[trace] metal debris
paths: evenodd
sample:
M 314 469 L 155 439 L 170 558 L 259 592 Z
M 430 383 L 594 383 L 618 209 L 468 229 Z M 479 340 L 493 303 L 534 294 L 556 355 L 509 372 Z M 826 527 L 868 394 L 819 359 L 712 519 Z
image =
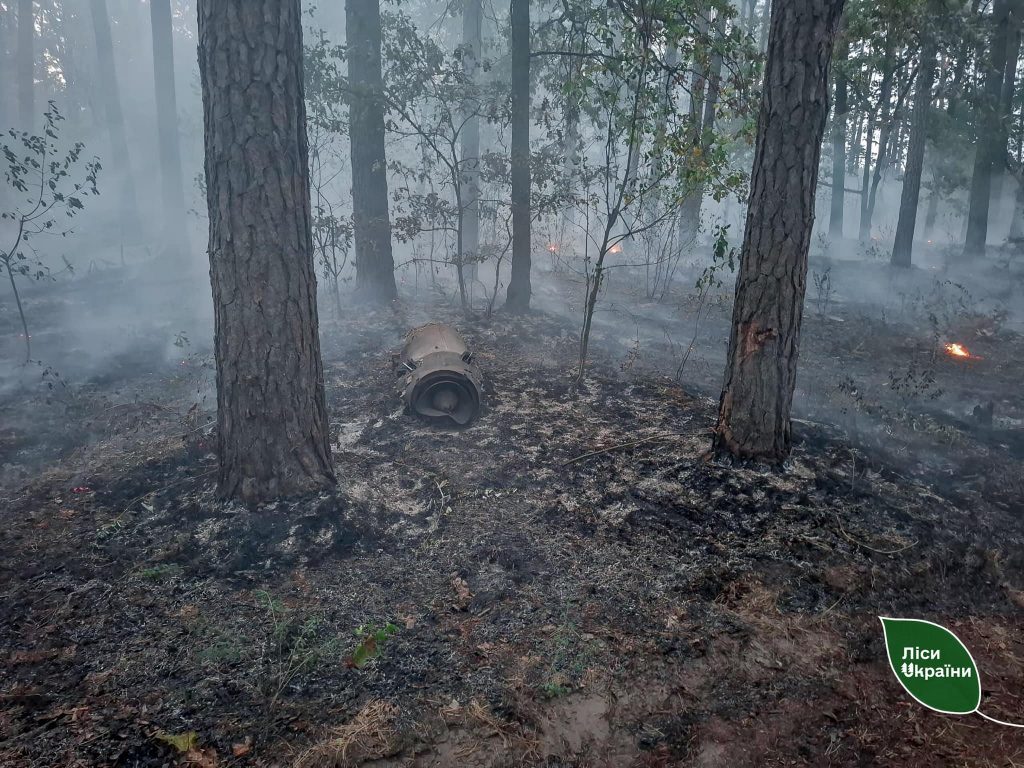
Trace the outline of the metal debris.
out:
M 482 376 L 473 362 L 473 356 L 465 342 L 451 326 L 432 322 L 410 332 L 398 361 L 402 368 L 401 391 L 407 410 L 437 423 L 458 426 L 466 426 L 480 413 Z

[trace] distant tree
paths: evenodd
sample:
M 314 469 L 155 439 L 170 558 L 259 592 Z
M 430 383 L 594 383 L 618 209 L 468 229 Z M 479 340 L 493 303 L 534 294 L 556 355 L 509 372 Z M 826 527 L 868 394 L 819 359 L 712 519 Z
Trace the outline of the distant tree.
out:
M 914 100 L 912 120 L 897 226 L 891 258 L 892 266 L 909 267 L 912 262 L 913 245 L 919 204 L 922 172 L 932 106 L 932 92 L 937 56 L 936 36 L 933 27 L 925 35 Z
M 170 0 L 150 0 L 155 84 L 157 129 L 159 144 L 164 225 L 164 242 L 175 256 L 184 257 L 189 249 L 186 223 L 175 82 L 171 8 Z
M 462 185 L 465 189 L 464 202 L 465 208 L 462 238 L 462 250 L 459 260 L 459 264 L 465 264 L 470 281 L 476 277 L 480 244 L 480 121 L 478 101 L 470 96 L 465 98 L 462 107 L 462 116 L 466 124 L 462 132 L 460 165 L 462 176 Z M 466 82 L 471 86 L 476 84 L 481 64 L 482 44 L 482 23 L 483 13 L 481 0 L 463 0 L 463 33 L 461 54 Z M 474 89 L 469 87 L 466 94 L 472 94 Z
M 139 234 L 140 226 L 136 189 L 132 169 L 116 69 L 110 23 L 106 0 L 89 0 L 95 37 L 100 85 L 98 89 L 104 104 L 105 117 L 110 141 L 110 166 L 115 170 L 120 186 L 120 201 L 124 223 L 123 230 L 133 235 Z
M 795 381 L 821 143 L 828 112 L 828 73 L 834 40 L 844 4 L 842 0 L 789 0 L 773 4 L 747 219 L 737 282 L 725 376 L 715 437 L 716 447 L 737 457 L 782 462 L 791 450 L 790 414 Z
M 22 129 L 31 130 L 35 118 L 34 99 L 34 5 L 33 0 L 18 0 L 17 55 L 17 71 L 19 119 Z
M 832 132 L 832 181 L 830 205 L 829 236 L 835 239 L 843 238 L 845 205 L 847 128 L 849 105 L 848 96 L 849 86 L 845 69 L 849 55 L 849 41 L 844 39 L 838 43 L 834 72 L 834 89 L 835 93 Z
M 359 298 L 373 302 L 387 302 L 397 297 L 388 200 L 383 89 L 381 70 L 381 18 L 378 0 L 346 0 L 346 31 L 348 51 L 350 114 L 349 123 L 353 201 L 353 217 L 357 294 Z
M 507 289 L 505 307 L 509 312 L 522 313 L 529 310 L 531 298 L 531 252 L 530 167 L 530 19 L 529 0 L 511 0 L 510 10 L 511 22 L 511 36 L 510 40 L 512 109 L 511 118 L 511 194 L 512 216 L 512 251 L 511 274 Z
M 995 0 L 991 16 L 991 43 L 985 69 L 984 88 L 976 108 L 978 130 L 970 193 L 964 256 L 969 258 L 984 256 L 986 248 L 994 164 L 1004 164 L 1007 138 L 1004 116 L 999 112 L 1008 56 L 1011 14 L 1020 13 L 1021 0 Z
M 219 474 L 220 495 L 252 503 L 325 488 L 334 484 L 320 349 L 312 239 L 309 170 L 304 99 L 301 1 L 297 0 L 200 0 L 198 4 L 199 56 L 205 120 L 205 165 L 210 232 L 209 249 L 215 316 L 215 352 L 217 375 Z

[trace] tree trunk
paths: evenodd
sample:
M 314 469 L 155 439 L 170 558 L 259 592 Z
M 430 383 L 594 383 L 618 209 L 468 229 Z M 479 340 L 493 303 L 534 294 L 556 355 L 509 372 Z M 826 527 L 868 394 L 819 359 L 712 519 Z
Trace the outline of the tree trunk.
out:
M 691 162 L 697 162 L 703 147 L 703 118 L 709 112 L 705 107 L 705 92 L 708 86 L 708 74 L 702 63 L 703 56 L 699 47 L 707 33 L 707 19 L 700 15 L 695 22 L 695 43 L 691 58 L 692 79 L 689 89 L 687 122 L 689 131 L 689 139 L 692 145 L 691 154 Z M 699 184 L 693 189 L 689 189 L 680 205 L 677 225 L 679 250 L 686 252 L 693 248 L 698 234 L 700 218 L 700 197 L 702 193 Z
M 529 143 L 530 73 L 530 27 L 529 0 L 511 0 L 511 88 L 512 94 L 511 117 L 511 198 L 512 220 L 512 255 L 511 274 L 506 296 L 506 309 L 519 314 L 528 310 L 531 298 L 530 148 Z
M 706 158 L 710 151 L 713 140 L 717 109 L 721 85 L 723 57 L 719 49 L 725 34 L 725 15 L 720 12 L 716 19 L 714 28 L 715 48 L 712 54 L 709 67 L 706 96 L 703 107 L 703 116 L 701 120 L 701 136 L 700 145 L 702 158 Z M 692 218 L 685 224 L 695 239 L 699 235 L 705 184 L 698 184 L 697 189 L 691 194 L 692 206 L 684 207 Z
M 932 102 L 932 90 L 936 60 L 936 44 L 930 36 L 924 43 L 921 58 L 921 66 L 918 76 L 907 161 L 904 177 L 899 214 L 891 260 L 892 266 L 907 267 L 911 266 L 913 245 L 919 203 L 922 171 Z
M 1010 8 L 1011 3 L 1006 0 L 995 0 L 992 13 L 993 34 L 982 102 L 977 110 L 978 122 L 978 133 L 970 193 L 964 252 L 966 258 L 984 256 L 988 232 L 988 221 L 991 198 L 992 169 L 995 162 L 1002 162 L 1005 151 L 1006 133 L 998 110 L 1006 65 Z
M 829 235 L 834 239 L 841 239 L 843 235 L 846 176 L 846 144 L 848 101 L 848 84 L 844 71 L 840 65 L 835 73 L 835 96 L 832 132 L 832 178 Z M 849 43 L 844 41 L 839 48 L 837 60 L 845 65 L 849 52 Z
M 175 257 L 185 258 L 189 250 L 185 210 L 175 82 L 171 7 L 170 0 L 150 0 L 158 138 L 159 142 L 165 232 L 163 241 Z
M 1002 152 L 993 155 L 994 159 L 992 171 L 991 196 L 996 205 L 990 205 L 990 225 L 999 219 L 1005 210 L 1003 196 L 1006 172 L 1005 152 L 1008 146 L 1009 129 L 1013 119 L 1013 103 L 1017 83 L 1016 76 L 1021 46 L 1021 2 L 1011 3 L 1008 33 L 1007 52 L 1000 98 L 999 113 L 999 125 L 1000 129 L 999 146 Z
M 19 0 L 18 6 L 17 49 L 18 117 L 21 129 L 31 131 L 36 121 L 34 113 L 34 23 L 33 0 Z
M 873 141 L 875 128 L 875 113 L 869 113 L 866 119 L 864 163 L 862 169 L 858 239 L 863 242 L 870 237 L 870 219 L 868 213 L 868 190 L 871 178 Z
M 122 232 L 134 237 L 140 233 L 140 222 L 136 192 L 129 151 L 116 70 L 109 17 L 105 0 L 90 0 L 91 13 L 95 36 L 100 86 L 111 147 L 111 162 L 119 181 L 123 221 Z
M 877 196 L 877 191 L 881 181 L 882 175 L 888 164 L 891 149 L 890 144 L 892 131 L 896 118 L 897 106 L 892 104 L 892 94 L 895 76 L 891 50 L 887 50 L 885 72 L 880 89 L 880 104 L 881 114 L 877 154 L 871 178 L 870 191 L 866 185 L 862 192 L 867 198 L 867 205 L 860 223 L 861 240 L 870 238 L 873 217 Z
M 346 0 L 349 86 L 351 90 L 350 113 L 350 133 L 355 261 L 356 267 L 356 293 L 358 298 L 373 303 L 389 302 L 397 297 L 392 248 L 387 186 L 382 76 L 381 71 L 381 20 L 378 0 Z
M 480 134 L 479 103 L 474 92 L 473 97 L 465 102 L 463 106 L 465 125 L 462 132 L 460 161 L 462 173 L 463 203 L 463 241 L 462 260 L 465 265 L 465 270 L 471 281 L 477 276 L 479 253 L 479 178 Z M 475 91 L 480 64 L 482 27 L 482 0 L 464 0 L 463 13 L 463 69 L 469 89 Z
M 773 6 L 746 225 L 736 291 L 726 371 L 715 438 L 716 447 L 737 457 L 782 462 L 792 449 L 790 415 L 795 382 L 801 322 L 821 144 L 828 112 L 828 69 L 844 0 L 790 0 Z
M 251 503 L 327 488 L 334 483 L 318 332 L 302 58 L 302 17 L 300 0 L 198 0 L 199 56 L 204 108 L 207 193 L 210 228 L 209 252 L 215 314 L 215 347 L 218 399 L 219 493 Z
M 758 48 L 762 53 L 766 53 L 768 45 L 768 41 L 772 0 L 763 0 L 763 5 L 761 14 L 758 41 Z

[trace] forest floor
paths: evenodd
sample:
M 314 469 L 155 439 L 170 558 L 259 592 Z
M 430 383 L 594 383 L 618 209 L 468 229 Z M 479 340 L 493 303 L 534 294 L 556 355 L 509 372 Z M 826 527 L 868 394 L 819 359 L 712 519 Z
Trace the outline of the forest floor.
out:
M 955 630 L 976 658 L 983 682 L 983 711 L 1000 719 L 1024 723 L 1024 339 L 996 309 L 977 307 L 940 279 L 925 275 L 890 314 L 842 296 L 806 312 L 793 458 L 780 470 L 736 464 L 708 454 L 728 300 L 680 299 L 671 311 L 639 298 L 636 323 L 605 319 L 584 387 L 570 388 L 577 325 L 551 314 L 466 320 L 455 310 L 409 304 L 390 310 L 323 311 L 322 334 L 338 491 L 249 511 L 213 498 L 208 354 L 179 338 L 170 361 L 145 337 L 81 378 L 42 367 L 0 393 L 0 761 L 3 766 L 716 766 L 1008 766 L 1024 761 L 1024 731 L 932 712 L 909 699 L 889 670 L 878 615 L 926 618 Z M 390 358 L 409 328 L 430 319 L 453 321 L 471 343 L 488 381 L 484 414 L 465 431 L 439 431 L 402 413 Z M 39 354 L 71 361 L 78 342 L 39 328 Z M 680 349 L 688 345 L 700 310 L 699 352 L 676 380 Z M 0 314 L 5 355 L 18 354 L 15 318 Z M 97 277 L 60 302 L 82 302 L 114 278 Z M 966 344 L 975 358 L 956 360 L 941 350 L 946 339 Z M 50 292 L 28 302 L 34 317 L 52 317 Z M 992 402 L 992 424 L 972 412 Z

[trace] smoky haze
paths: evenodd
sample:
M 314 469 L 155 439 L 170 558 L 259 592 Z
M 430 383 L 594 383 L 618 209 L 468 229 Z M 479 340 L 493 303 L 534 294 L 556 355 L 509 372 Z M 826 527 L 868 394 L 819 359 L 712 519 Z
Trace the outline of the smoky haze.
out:
M 35 2 L 34 129 L 51 98 L 65 119 L 59 123 L 61 147 L 84 142 L 83 158 L 99 158 L 98 196 L 89 197 L 65 236 L 44 233 L 30 242 L 31 274 L 19 279 L 32 345 L 32 365 L 26 367 L 17 309 L 9 289 L 0 305 L 4 326 L 0 392 L 38 389 L 42 372 L 59 375 L 67 387 L 190 366 L 211 353 L 213 322 L 206 254 L 207 222 L 203 168 L 203 109 L 196 52 L 197 34 L 195 3 L 171 2 L 174 74 L 188 250 L 177 254 L 168 248 L 166 207 L 162 194 L 150 4 L 136 0 L 109 0 L 103 5 L 109 18 L 115 81 L 106 78 L 90 3 Z M 742 181 L 719 197 L 705 190 L 699 232 L 690 244 L 680 245 L 669 224 L 642 236 L 625 236 L 608 256 L 608 276 L 595 316 L 595 341 L 601 353 L 622 360 L 638 345 L 650 367 L 714 397 L 724 361 L 733 273 L 719 269 L 707 298 L 699 300 L 699 282 L 712 263 L 714 238 L 724 225 L 729 248 L 739 250 L 746 216 L 746 189 Z M 913 270 L 895 274 L 886 266 L 899 213 L 903 168 L 900 156 L 882 172 L 869 236 L 857 239 L 861 196 L 846 194 L 844 238 L 829 236 L 831 158 L 826 141 L 817 205 L 807 303 L 814 301 L 813 276 L 829 272 L 828 304 L 864 314 L 893 314 L 928 335 L 928 310 L 909 312 L 913 297 L 963 289 L 978 314 L 1000 314 L 1007 327 L 1021 329 L 1020 260 L 1006 257 L 1006 270 L 1017 282 L 958 260 L 966 226 L 968 190 L 962 185 L 940 196 L 932 225 L 924 226 L 930 178 L 942 148 L 928 147 Z M 326 3 L 304 8 L 307 80 L 307 95 L 315 217 L 329 219 L 316 252 L 322 323 L 339 340 L 351 312 L 355 255 L 351 237 L 352 192 L 345 93 L 327 74 L 344 75 L 345 11 L 342 5 Z M 458 300 L 453 233 L 416 212 L 432 194 L 451 201 L 452 190 L 418 130 L 431 115 L 424 111 L 416 125 L 389 111 L 387 142 L 397 284 L 402 299 L 419 306 L 422 318 L 451 310 Z M 602 204 L 567 214 L 539 208 L 532 236 L 535 274 L 534 308 L 561 318 L 568 333 L 578 333 L 588 277 L 600 240 Z M 482 261 L 468 285 L 470 312 L 488 316 L 503 304 L 509 273 L 505 178 L 499 173 L 484 183 L 481 198 L 489 203 L 480 234 Z M 391 13 L 450 55 L 462 45 L 462 21 L 425 3 L 384 8 L 386 24 Z M 482 23 L 483 79 L 499 90 L 496 105 L 504 104 L 501 81 L 507 74 L 507 8 L 485 4 Z M 996 247 L 1008 239 L 1017 193 L 1017 182 L 1007 174 L 994 181 L 988 242 Z M 550 128 L 551 115 L 536 110 L 531 121 L 532 141 L 542 163 L 559 164 L 563 127 Z M 738 123 L 724 107 L 720 119 L 729 168 L 746 175 L 752 158 L 750 147 L 738 138 Z M 481 121 L 481 152 L 497 164 L 509 151 L 508 129 L 497 112 Z M 4 63 L 16 60 L 18 28 L 16 2 L 0 2 Z M 598 127 L 590 126 L 580 136 L 584 164 L 599 165 L 607 159 Z M 16 117 L 21 107 L 13 78 L 3 78 L 3 115 Z M 110 92 L 116 92 L 123 116 L 125 144 L 119 147 L 109 116 Z M 860 188 L 863 163 L 850 135 L 847 187 Z M 552 79 L 535 75 L 530 98 L 536 106 L 555 97 Z M 8 187 L 3 192 L 4 209 L 17 209 L 20 196 Z M 399 78 L 403 66 L 385 61 L 385 80 Z M 965 177 L 971 172 L 969 151 L 954 163 Z M 213 395 L 208 370 L 199 391 L 208 403 Z M 831 312 L 806 311 L 810 329 Z M 13 237 L 12 221 L 3 221 L 0 232 L 6 242 Z M 126 207 L 125 187 L 138 214 L 138 227 Z M 690 109 L 690 94 L 679 94 L 678 111 Z M 546 178 L 535 182 L 542 195 L 551 189 Z M 798 410 L 808 394 L 797 392 Z

